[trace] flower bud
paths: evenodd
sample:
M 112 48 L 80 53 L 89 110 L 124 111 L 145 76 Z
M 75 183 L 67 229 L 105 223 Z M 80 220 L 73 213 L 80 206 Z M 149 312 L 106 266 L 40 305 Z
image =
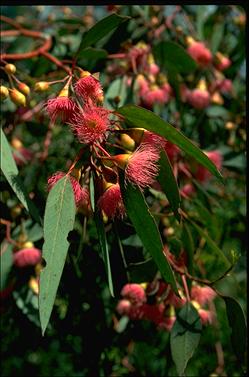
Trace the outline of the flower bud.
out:
M 1 85 L 0 87 L 1 99 L 1 100 L 5 100 L 9 95 L 9 91 L 7 87 Z
M 6 64 L 4 68 L 4 71 L 8 74 L 15 74 L 16 70 L 16 66 L 13 64 Z
M 32 276 L 30 279 L 28 284 L 30 289 L 37 295 L 38 295 L 39 291 L 39 284 L 38 279 Z
M 235 129 L 235 123 L 229 121 L 229 123 L 228 121 L 225 125 L 225 127 L 227 130 L 231 130 Z
M 30 94 L 30 90 L 29 86 L 28 86 L 24 83 L 20 82 L 18 85 L 18 88 L 20 91 L 21 92 L 25 95 L 29 95 Z
M 224 101 L 222 97 L 219 92 L 216 91 L 216 93 L 215 91 L 211 97 L 211 102 L 219 105 L 223 105 L 224 103 Z
M 38 81 L 35 85 L 34 90 L 38 92 L 42 92 L 48 90 L 50 86 L 51 85 L 47 82 L 43 81 L 39 82 Z
M 12 89 L 8 90 L 10 91 L 10 97 L 13 103 L 14 103 L 18 106 L 26 106 L 26 97 L 20 92 L 16 89 Z
M 83 78 L 89 76 L 91 76 L 91 73 L 89 71 L 85 71 L 83 69 L 80 73 L 80 77 Z
M 29 241 L 25 242 L 22 246 L 24 248 L 30 248 L 34 247 L 34 246 L 33 242 Z
M 133 151 L 135 147 L 135 142 L 129 135 L 125 134 L 121 134 L 120 139 L 122 146 L 123 146 L 127 149 Z

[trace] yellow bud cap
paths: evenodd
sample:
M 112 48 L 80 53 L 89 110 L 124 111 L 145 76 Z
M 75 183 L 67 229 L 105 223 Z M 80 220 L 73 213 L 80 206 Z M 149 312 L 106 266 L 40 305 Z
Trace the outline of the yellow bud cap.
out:
M 222 97 L 219 92 L 214 92 L 211 98 L 211 102 L 219 105 L 223 105 L 224 103 L 224 101 Z
M 13 137 L 11 141 L 11 145 L 14 149 L 18 150 L 22 148 L 23 146 L 23 145 L 20 139 L 19 139 L 15 137 Z
M 121 134 L 120 139 L 122 146 L 123 146 L 127 149 L 133 151 L 135 147 L 135 142 L 129 135 L 125 134 Z
M 39 82 L 38 81 L 35 85 L 34 90 L 38 92 L 42 92 L 48 90 L 50 86 L 51 85 L 47 82 L 43 81 Z
M 78 181 L 80 180 L 81 176 L 81 169 L 78 169 L 74 168 L 71 173 L 72 176 Z
M 1 85 L 0 87 L 1 99 L 1 100 L 5 100 L 9 95 L 9 91 L 7 87 Z
M 201 79 L 198 84 L 197 87 L 199 89 L 205 91 L 207 90 L 207 86 L 206 81 L 205 79 Z
M 165 313 L 167 317 L 174 317 L 175 315 L 175 309 L 173 305 L 170 305 L 169 308 L 168 307 Z
M 196 42 L 191 36 L 187 36 L 186 38 L 186 42 L 188 45 L 189 46 Z
M 33 277 L 31 277 L 28 284 L 30 289 L 37 295 L 38 295 L 39 291 L 39 286 L 37 278 Z
M 20 82 L 18 85 L 18 88 L 20 91 L 21 92 L 25 95 L 29 95 L 30 94 L 30 90 L 29 86 L 28 86 L 24 83 Z
M 193 300 L 191 302 L 193 306 L 194 306 L 196 310 L 199 310 L 201 307 L 199 303 Z
M 4 71 L 8 74 L 15 74 L 16 70 L 16 66 L 13 64 L 6 64 L 4 68 Z
M 83 78 L 89 76 L 91 76 L 91 73 L 89 71 L 85 71 L 83 69 L 80 73 L 80 77 Z
M 154 58 L 152 54 L 149 54 L 148 59 L 148 64 L 154 64 L 155 62 Z
M 148 283 L 146 282 L 142 282 L 144 283 L 140 283 L 140 285 L 145 291 L 148 285 Z
M 10 97 L 13 103 L 14 103 L 18 106 L 26 106 L 26 97 L 20 92 L 16 89 L 9 89 L 10 93 Z
M 227 130 L 231 130 L 235 129 L 235 123 L 229 121 L 229 123 L 228 121 L 225 125 L 225 127 Z
M 33 248 L 34 246 L 33 242 L 29 241 L 25 241 L 27 242 L 23 243 L 22 247 L 25 248 Z
M 121 169 L 125 169 L 127 165 L 128 161 L 131 156 L 131 154 L 127 154 L 129 153 L 125 154 L 121 154 L 114 156 L 114 160 Z

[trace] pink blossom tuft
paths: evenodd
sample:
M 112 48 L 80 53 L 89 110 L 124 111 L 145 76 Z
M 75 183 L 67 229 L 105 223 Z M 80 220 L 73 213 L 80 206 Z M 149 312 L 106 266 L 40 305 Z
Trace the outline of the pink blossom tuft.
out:
M 101 141 L 105 138 L 105 134 L 108 129 L 109 125 L 108 117 L 109 115 L 109 111 L 105 109 L 100 107 L 90 106 L 85 106 L 82 113 L 80 110 L 76 115 L 75 113 L 70 124 L 73 131 L 75 131 L 78 138 L 81 143 L 89 144 L 97 141 Z
M 118 301 L 118 304 L 116 308 L 117 312 L 121 315 L 128 315 L 130 312 L 132 305 L 130 301 L 125 299 Z
M 169 92 L 166 90 L 162 88 L 156 86 L 151 88 L 150 88 L 146 91 L 143 92 L 141 97 L 143 102 L 146 106 L 151 107 L 155 104 L 164 104 L 168 102 L 169 100 Z
M 203 309 L 199 309 L 198 312 L 199 315 L 202 323 L 204 325 L 211 324 L 209 325 L 213 324 L 214 320 L 215 320 L 215 316 L 214 313 L 208 310 Z
M 89 102 L 89 99 L 95 103 L 100 100 L 103 95 L 103 91 L 100 82 L 96 79 L 93 76 L 89 75 L 78 80 L 75 85 L 75 90 L 77 95 L 83 98 L 85 102 Z
M 142 143 L 145 143 L 153 147 L 159 148 L 159 150 L 166 147 L 167 141 L 162 137 L 152 132 L 145 130 L 144 133 Z
M 14 263 L 17 267 L 22 268 L 28 266 L 34 266 L 40 262 L 41 260 L 41 250 L 33 247 L 32 248 L 28 248 L 22 249 L 13 254 L 13 259 Z
M 106 215 L 111 218 L 118 217 L 123 218 L 123 217 L 125 213 L 125 208 L 123 203 L 119 184 L 117 183 L 118 184 L 114 184 L 106 189 L 106 190 L 103 194 L 98 201 L 98 205 L 101 210 L 103 210 Z
M 130 302 L 134 304 L 139 306 L 146 302 L 146 295 L 144 289 L 138 284 L 126 284 L 123 288 L 121 292 L 121 295 L 126 299 L 130 300 Z
M 208 91 L 206 90 L 202 90 L 197 88 L 189 92 L 187 99 L 190 104 L 195 108 L 200 110 L 205 108 L 209 106 L 210 100 L 210 95 Z
M 87 189 L 86 188 L 82 188 L 77 180 L 72 176 L 70 176 L 70 179 L 74 193 L 75 201 L 76 206 L 79 207 L 85 203 L 89 202 L 89 193 Z M 57 182 L 66 175 L 66 174 L 62 172 L 58 172 L 48 178 L 48 190 L 50 191 L 55 184 Z
M 126 180 L 127 180 L 143 189 L 150 185 L 154 182 L 156 177 L 158 173 L 159 168 L 156 162 L 158 161 L 160 156 L 158 149 L 152 147 L 148 144 L 142 143 L 129 158 L 125 172 Z
M 66 96 L 58 96 L 58 97 L 51 99 L 48 100 L 46 104 L 46 109 L 53 123 L 56 121 L 57 117 L 60 117 L 64 123 L 65 122 L 68 121 L 72 115 L 75 108 L 75 104 L 71 99 Z
M 188 199 L 189 198 L 195 193 L 195 189 L 193 185 L 190 183 L 185 184 L 181 189 L 180 192 L 181 196 L 183 196 L 183 197 Z
M 220 91 L 224 94 L 233 92 L 232 91 L 233 87 L 232 81 L 229 79 L 225 79 L 220 82 L 219 87 Z
M 214 290 L 207 286 L 203 287 L 199 286 L 193 286 L 191 290 L 191 299 L 192 299 L 199 303 L 201 306 L 213 300 L 216 296 L 216 294 Z
M 231 65 L 231 61 L 228 57 L 224 56 L 223 56 L 218 60 L 220 61 L 216 64 L 216 68 L 221 71 L 225 70 L 226 69 Z
M 207 49 L 203 42 L 194 42 L 188 47 L 187 51 L 192 58 L 200 65 L 202 66 L 206 66 L 210 63 L 212 59 L 212 55 L 209 49 Z

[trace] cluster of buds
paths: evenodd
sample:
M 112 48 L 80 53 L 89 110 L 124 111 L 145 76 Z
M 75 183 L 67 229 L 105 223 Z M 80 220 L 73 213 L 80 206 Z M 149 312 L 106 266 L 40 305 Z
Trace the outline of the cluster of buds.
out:
M 175 323 L 176 317 L 176 311 L 186 304 L 187 300 L 180 287 L 179 291 L 181 298 L 175 295 L 170 286 L 161 280 L 157 280 L 152 283 L 132 284 L 126 284 L 123 288 L 121 292 L 122 299 L 117 303 L 116 311 L 122 316 L 124 315 L 128 317 L 132 320 L 147 320 L 152 322 L 160 329 L 170 331 Z M 190 302 L 197 309 L 202 325 L 213 324 L 215 319 L 215 315 L 213 311 L 209 310 L 206 306 L 216 297 L 216 293 L 208 286 L 202 287 L 193 283 L 190 294 Z
M 30 93 L 30 89 L 28 85 L 23 82 L 21 82 L 15 75 L 16 71 L 16 67 L 14 64 L 6 63 L 2 68 L 7 76 L 9 81 L 10 87 L 7 87 L 3 85 L 2 84 L 0 88 L 1 96 L 1 100 L 4 100 L 9 97 L 13 103 L 17 106 L 21 106 L 25 107 L 27 98 L 28 97 Z
M 76 208 L 89 208 L 89 174 L 94 173 L 96 185 L 97 205 L 104 217 L 111 219 L 117 216 L 121 218 L 126 214 L 122 200 L 119 182 L 119 171 L 124 170 L 125 183 L 129 182 L 144 190 L 155 182 L 159 168 L 158 163 L 161 149 L 169 150 L 173 159 L 177 149 L 159 136 L 142 128 L 122 129 L 122 117 L 118 114 L 103 107 L 104 94 L 100 82 L 96 76 L 78 67 L 79 75 L 74 74 L 65 78 L 66 83 L 57 96 L 48 100 L 45 107 L 52 123 L 62 122 L 68 125 L 78 140 L 83 146 L 75 161 L 67 173 L 60 171 L 48 178 L 48 190 L 50 190 L 57 181 L 67 174 L 70 178 L 75 198 Z M 87 148 L 90 153 L 89 161 L 83 165 L 81 161 L 81 156 Z M 111 155 L 110 149 L 113 153 L 113 148 L 116 148 L 118 153 Z

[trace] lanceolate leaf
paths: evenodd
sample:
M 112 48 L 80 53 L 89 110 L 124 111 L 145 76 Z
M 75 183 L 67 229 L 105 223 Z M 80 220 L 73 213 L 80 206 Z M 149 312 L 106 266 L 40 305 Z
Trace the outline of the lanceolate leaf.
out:
M 181 239 L 183 243 L 185 251 L 186 251 L 187 255 L 187 267 L 190 274 L 192 274 L 193 270 L 193 265 L 194 247 L 194 242 L 189 228 L 185 221 L 182 224 L 182 232 Z
M 159 166 L 160 164 L 160 169 L 158 177 L 158 181 L 160 184 L 162 188 L 168 199 L 172 209 L 177 217 L 178 221 L 180 221 L 180 216 L 178 213 L 178 209 L 180 206 L 180 196 L 178 186 L 169 160 L 165 152 L 166 151 L 161 151 L 160 155 Z
M 245 317 L 244 313 L 240 305 L 234 298 L 226 296 L 221 296 L 225 301 L 228 320 L 232 331 L 231 338 L 232 343 L 234 351 L 236 355 L 240 362 L 245 362 L 246 339 L 247 329 Z
M 130 17 L 121 16 L 116 14 L 111 14 L 103 19 L 97 23 L 89 30 L 83 34 L 82 40 L 77 53 L 76 56 L 85 48 L 93 45 L 104 37 L 110 32 L 116 28 L 120 24 L 130 18 Z
M 223 260 L 225 266 L 229 268 L 231 265 L 231 264 L 226 257 L 222 251 L 215 243 L 205 231 L 198 225 L 194 222 L 192 220 L 188 219 L 201 236 L 202 237 L 204 238 L 209 246 L 213 252 L 217 254 L 218 257 Z
M 23 184 L 18 175 L 18 169 L 12 154 L 12 152 L 7 139 L 4 133 L 1 128 L 1 169 L 5 177 L 9 183 L 15 193 L 25 208 L 36 221 L 40 222 L 39 214 L 36 208 L 30 199 Z
M 154 47 L 154 51 L 156 59 L 162 67 L 168 69 L 166 70 L 171 70 L 172 68 L 176 71 L 180 73 L 190 73 L 196 69 L 197 65 L 196 63 L 188 53 L 181 46 L 174 42 L 168 41 L 162 41 Z
M 144 128 L 157 134 L 165 138 L 169 141 L 175 144 L 185 152 L 194 158 L 202 165 L 205 167 L 213 174 L 222 181 L 222 176 L 213 163 L 204 153 L 178 130 L 167 122 L 162 119 L 156 115 L 152 112 L 141 107 L 132 105 L 127 105 L 118 109 L 117 112 L 118 113 L 125 117 L 125 120 L 128 126 L 135 127 L 139 127 Z
M 42 334 L 44 334 L 50 318 L 56 295 L 66 258 L 69 245 L 67 238 L 69 232 L 73 229 L 76 209 L 75 204 L 74 195 L 71 184 L 68 177 L 64 177 L 56 183 L 49 193 L 46 204 L 44 220 L 44 235 L 43 258 L 47 264 L 41 272 L 40 277 L 39 306 L 39 312 L 42 331 Z
M 163 246 L 159 231 L 146 203 L 143 194 L 140 189 L 128 183 L 127 186 L 124 182 L 124 175 L 121 171 L 120 176 L 121 191 L 126 210 L 131 221 L 146 250 L 150 253 L 162 275 L 166 282 L 170 284 L 177 295 L 178 292 L 175 278 L 170 265 L 168 262 L 166 257 L 163 252 Z
M 13 262 L 13 255 L 12 253 L 13 245 L 10 244 L 4 241 L 1 246 L 0 263 L 0 291 L 1 291 L 5 288 L 8 277 L 8 275 L 11 269 Z
M 182 308 L 178 314 L 175 322 L 170 334 L 170 344 L 172 357 L 176 367 L 179 376 L 184 376 L 184 372 L 188 363 L 189 359 L 193 356 L 194 352 L 198 345 L 200 339 L 201 331 L 202 327 L 199 315 L 195 308 L 190 303 L 186 303 Z
M 106 237 L 106 233 L 105 231 L 103 222 L 101 217 L 101 213 L 97 210 L 94 215 L 94 218 L 98 234 L 101 251 L 104 262 L 108 280 L 108 284 L 111 295 L 114 297 L 113 283 L 112 279 L 112 275 L 110 262 L 109 255 L 108 245 Z

